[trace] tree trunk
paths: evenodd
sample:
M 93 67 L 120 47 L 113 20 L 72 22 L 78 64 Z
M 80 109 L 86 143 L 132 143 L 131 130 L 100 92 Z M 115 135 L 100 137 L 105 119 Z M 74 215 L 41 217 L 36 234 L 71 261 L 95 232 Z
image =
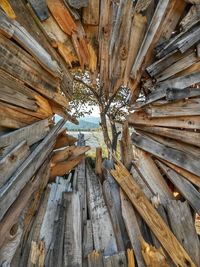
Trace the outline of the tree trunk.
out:
M 121 132 L 118 132 L 117 129 L 115 122 L 111 119 L 109 117 L 111 127 L 112 139 L 112 150 L 116 151 L 117 150 L 117 146 L 118 136 L 119 136 Z
M 102 129 L 104 141 L 108 149 L 108 150 L 112 148 L 112 144 L 108 133 L 108 127 L 106 118 L 106 114 L 103 112 L 103 108 L 100 108 L 100 117 L 101 121 L 100 124 Z

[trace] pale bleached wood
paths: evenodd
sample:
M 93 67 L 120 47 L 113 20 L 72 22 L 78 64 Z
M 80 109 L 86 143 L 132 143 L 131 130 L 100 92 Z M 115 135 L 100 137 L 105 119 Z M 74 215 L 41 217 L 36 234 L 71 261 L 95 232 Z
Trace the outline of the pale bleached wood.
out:
M 192 184 L 179 174 L 164 164 L 158 161 L 157 160 L 158 165 L 164 172 L 170 180 L 184 197 L 190 204 L 195 211 L 199 214 L 200 214 L 200 194 Z
M 91 220 L 87 220 L 86 224 L 84 225 L 83 242 L 83 257 L 86 258 L 87 258 L 90 253 L 92 253 L 93 249 L 94 249 L 93 240 L 92 227 Z
M 125 252 L 120 252 L 117 254 L 115 254 L 111 256 L 107 256 L 103 258 L 104 263 L 104 267 L 127 267 L 127 262 Z
M 64 266 L 66 267 L 70 266 L 69 267 L 73 266 L 80 267 L 82 266 L 82 239 L 81 214 L 81 210 L 79 194 L 78 192 L 67 192 L 69 193 L 64 193 L 64 200 L 66 207 L 65 227 L 64 246 Z
M 190 208 L 186 200 L 185 202 L 178 201 L 172 200 L 174 201 L 169 201 L 167 207 L 166 206 L 168 216 L 172 231 L 176 236 L 179 241 L 183 246 L 189 254 L 196 264 L 198 267 L 198 265 L 200 261 L 200 244 L 198 236 L 196 232 L 193 219 Z
M 161 202 L 161 204 L 165 205 L 167 203 L 168 199 L 173 199 L 172 193 L 167 185 L 167 184 L 156 165 L 153 160 L 149 154 L 135 147 L 134 148 L 134 165 L 146 183 L 153 193 L 154 195 L 158 194 Z
M 30 179 L 41 165 L 48 156 L 48 154 L 52 151 L 54 142 L 58 132 L 63 125 L 64 124 L 64 120 L 62 120 L 58 122 L 56 126 L 54 126 L 47 136 L 37 147 L 26 159 L 22 164 L 20 168 L 14 173 L 6 184 L 1 188 L 0 193 L 1 206 L 0 211 L 0 218 L 2 218 L 3 217 L 5 213 L 15 200 L 25 185 Z
M 102 192 L 102 188 L 100 182 L 99 182 L 97 177 L 90 168 L 89 166 L 86 167 L 87 183 L 87 190 L 89 207 L 89 211 L 91 219 L 93 231 L 94 245 L 95 250 L 100 251 L 102 251 L 104 255 L 109 255 L 117 252 L 117 245 L 111 221 L 108 210 L 105 203 Z
M 123 241 L 123 234 L 121 230 L 120 225 L 118 218 L 115 204 L 113 200 L 113 197 L 111 193 L 112 189 L 110 186 L 109 182 L 106 179 L 103 183 L 103 192 L 105 200 L 110 216 L 112 223 L 113 229 L 115 234 L 118 250 L 119 251 L 124 251 L 125 249 L 125 245 Z
M 22 141 L 17 145 L 6 155 L 0 160 L 0 186 L 1 188 L 14 173 L 20 165 L 30 153 L 29 147 L 27 146 L 26 141 Z
M 6 152 L 6 147 L 11 147 L 24 140 L 26 140 L 28 146 L 30 146 L 44 138 L 47 133 L 49 130 L 49 124 L 50 124 L 48 119 L 44 119 L 46 120 L 39 120 L 41 121 L 35 123 L 19 129 L 0 136 L 0 147 L 5 149 L 5 154 Z
M 187 253 L 183 248 L 175 237 L 153 207 L 134 181 L 124 166 L 120 162 L 115 159 L 118 162 L 115 166 L 115 170 L 110 171 L 114 177 L 126 193 L 129 198 L 134 206 L 138 211 L 153 232 L 166 250 L 171 258 L 177 266 L 187 267 L 188 265 L 192 266 L 196 266 Z
M 18 219 L 23 210 L 26 206 L 33 193 L 40 187 L 42 191 L 46 185 L 48 180 L 48 174 L 46 178 L 45 177 L 45 169 L 48 165 L 45 163 L 39 170 L 36 175 L 33 179 L 33 180 L 28 182 L 27 184 L 20 193 L 19 197 L 17 198 L 4 217 L 1 221 L 0 224 L 0 247 L 2 246 L 4 242 L 9 236 L 9 232 L 10 232 L 12 227 L 18 222 Z M 44 180 L 42 184 L 41 179 L 43 176 Z
M 141 248 L 140 239 L 142 235 L 140 230 L 135 211 L 130 201 L 122 190 L 120 190 L 121 204 L 122 213 L 123 217 L 126 227 L 131 243 L 136 259 L 138 267 L 142 267 L 145 266 L 143 258 L 141 252 Z M 134 228 L 133 226 L 134 224 Z

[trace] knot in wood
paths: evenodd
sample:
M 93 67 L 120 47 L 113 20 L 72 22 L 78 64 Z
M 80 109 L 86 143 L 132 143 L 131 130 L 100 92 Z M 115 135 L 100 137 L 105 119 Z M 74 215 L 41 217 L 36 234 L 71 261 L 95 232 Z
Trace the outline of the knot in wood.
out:
M 120 49 L 120 57 L 122 60 L 126 60 L 128 55 L 128 52 L 126 46 L 123 45 Z

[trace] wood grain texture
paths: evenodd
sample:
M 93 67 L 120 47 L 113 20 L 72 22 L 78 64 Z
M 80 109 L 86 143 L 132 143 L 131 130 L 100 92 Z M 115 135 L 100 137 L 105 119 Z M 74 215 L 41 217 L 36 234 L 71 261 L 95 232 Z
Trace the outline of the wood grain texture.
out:
M 169 229 L 164 222 L 162 218 L 161 218 L 145 196 L 141 191 L 138 186 L 131 177 L 129 173 L 123 165 L 118 160 L 115 166 L 115 170 L 110 171 L 114 177 L 126 193 L 129 198 L 134 206 L 135 207 L 159 240 L 173 261 L 177 266 L 186 266 L 184 267 L 192 266 L 196 266 L 189 256 Z

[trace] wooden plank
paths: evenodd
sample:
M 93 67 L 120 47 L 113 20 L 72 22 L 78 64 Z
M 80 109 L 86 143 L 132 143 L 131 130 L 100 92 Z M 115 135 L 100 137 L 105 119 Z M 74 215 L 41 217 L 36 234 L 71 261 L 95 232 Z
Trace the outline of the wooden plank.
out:
M 28 146 L 30 146 L 39 141 L 45 137 L 49 130 L 49 126 L 50 124 L 48 119 L 44 119 L 46 120 L 39 120 L 41 121 L 35 123 L 11 132 L 5 134 L 0 136 L 0 148 L 4 148 L 5 150 L 5 147 L 11 147 L 15 145 L 19 142 L 21 142 L 24 140 L 26 140 Z
M 74 137 L 70 135 L 69 136 L 66 132 L 66 129 L 63 129 L 59 134 L 57 138 L 56 143 L 54 147 L 54 149 L 57 149 L 65 146 L 69 146 L 74 144 L 77 140 L 78 139 Z
M 162 127 L 156 127 L 146 126 L 148 127 L 142 126 L 136 126 L 135 129 L 140 129 L 143 131 L 154 134 L 170 138 L 193 145 L 200 147 L 200 133 L 196 132 L 181 130 L 174 129 L 170 128 Z
M 67 191 L 68 181 L 69 180 L 64 179 L 60 176 L 56 181 L 56 183 L 51 183 L 53 184 L 48 185 L 51 189 L 44 217 L 41 226 L 39 236 L 39 240 L 41 240 L 44 242 L 45 250 L 45 255 L 43 256 L 47 257 L 50 249 L 53 244 L 53 238 L 55 219 L 58 214 L 58 207 L 61 202 L 62 198 L 62 194 Z
M 45 169 L 47 166 L 47 164 L 44 164 L 38 171 L 34 178 L 30 181 L 27 184 L 20 193 L 18 197 L 8 211 L 0 223 L 0 248 L 8 237 L 9 239 L 9 233 L 13 225 L 17 223 L 19 216 L 23 210 L 26 206 L 33 193 L 37 190 L 38 190 L 39 185 L 42 190 L 43 190 L 46 185 L 48 180 L 48 175 L 44 180 L 41 187 L 41 178 L 46 176 L 44 174 Z
M 0 39 L 0 55 L 1 61 L 0 68 L 12 75 L 16 78 L 19 79 L 30 86 L 38 92 L 60 105 L 66 107 L 68 103 L 65 98 L 61 94 L 57 92 L 59 85 L 59 80 L 51 75 L 46 71 L 34 60 L 32 56 L 27 53 L 22 49 L 1 34 Z
M 77 171 L 77 175 L 76 182 L 77 184 L 75 189 L 79 192 L 80 198 L 81 211 L 82 225 L 82 234 L 84 230 L 84 228 L 85 224 L 86 226 L 87 220 L 87 215 L 88 211 L 87 204 L 87 193 L 86 176 L 86 164 L 85 160 L 82 160 L 79 165 L 78 165 L 76 169 Z M 83 148 L 85 147 L 81 147 L 79 148 Z
M 181 100 L 175 103 L 172 103 L 156 106 L 151 105 L 151 106 L 145 108 L 145 112 L 151 117 L 153 118 L 156 117 L 158 118 L 163 117 L 174 117 L 189 116 L 193 116 L 200 115 L 200 98 L 191 98 L 193 99 Z
M 67 1 L 71 7 L 75 8 L 76 9 L 81 9 L 79 8 L 86 7 L 88 4 L 88 0 L 81 0 L 83 1 L 77 0 L 67 0 Z
M 101 253 L 101 252 L 94 251 L 92 252 L 88 255 L 88 267 L 102 267 L 103 265 L 103 257 Z
M 174 1 L 173 3 L 169 1 L 159 1 L 150 24 L 148 28 L 137 56 L 132 68 L 130 76 L 134 79 L 134 84 L 131 89 L 134 93 L 137 87 L 144 70 L 151 59 L 153 51 L 153 48 L 155 44 L 159 39 L 162 33 L 163 29 L 163 19 L 167 20 L 170 14 L 170 12 L 169 12 L 174 5 Z
M 199 214 L 200 214 L 200 194 L 190 182 L 185 179 L 181 175 L 177 173 L 173 170 L 164 164 L 158 161 L 156 161 L 158 165 L 164 172 L 170 180 L 180 192 L 184 197 L 190 204 L 195 211 Z
M 98 25 L 99 23 L 99 6 L 100 4 L 99 0 L 89 0 L 88 3 L 87 7 L 83 8 L 83 12 L 82 19 L 84 24 L 89 25 Z
M 37 147 L 26 159 L 21 165 L 21 166 L 3 187 L 1 188 L 0 193 L 1 208 L 0 209 L 0 219 L 1 217 L 1 220 L 5 213 L 15 200 L 25 185 L 30 179 L 41 165 L 47 157 L 50 152 L 52 151 L 55 140 L 57 133 L 59 130 L 63 125 L 65 121 L 62 120 L 58 122 L 56 126 L 54 126 L 47 136 Z
M 87 258 L 89 254 L 91 254 L 94 248 L 93 244 L 92 227 L 91 220 L 87 220 L 86 225 L 84 225 L 83 242 L 83 258 Z
M 47 0 L 46 2 L 51 12 L 61 29 L 66 33 L 70 35 L 74 32 L 78 31 L 76 25 L 67 8 L 61 0 L 56 1 L 56 3 L 52 0 Z
M 133 157 L 132 142 L 130 136 L 128 122 L 125 122 L 123 125 L 122 131 L 122 135 L 120 143 L 121 152 L 121 156 L 123 164 L 125 165 L 127 169 L 130 169 L 132 163 Z
M 192 173 L 197 175 L 200 176 L 199 166 L 199 162 L 198 158 L 191 154 L 187 154 L 179 150 L 177 150 L 173 148 L 167 147 L 164 145 L 155 141 L 149 137 L 136 135 L 135 133 L 132 134 L 132 138 L 133 144 L 134 144 L 138 147 L 152 154 L 157 157 L 165 160 L 182 168 L 187 170 Z
M 149 119 L 147 115 L 144 111 L 138 111 L 133 113 L 128 116 L 128 121 L 130 125 L 136 125 L 155 126 L 161 126 L 175 128 L 194 129 L 200 129 L 200 116 L 191 116 L 177 117 L 176 119 L 172 118 L 155 118 Z
M 112 190 L 108 181 L 106 179 L 103 183 L 103 192 L 105 200 L 110 216 L 112 223 L 113 229 L 114 231 L 117 244 L 118 251 L 124 251 L 125 249 L 125 245 L 123 241 L 123 234 L 121 230 L 120 225 L 118 218 L 115 204 L 113 200 L 113 197 L 111 193 Z
M 187 55 L 186 53 L 186 56 L 177 61 L 172 65 L 167 68 L 163 69 L 165 70 L 159 73 L 159 74 L 155 76 L 157 82 L 160 82 L 172 77 L 173 76 L 179 74 L 179 72 L 180 72 L 187 69 L 189 67 L 198 62 L 199 62 L 199 58 L 197 57 L 195 52 L 194 51 L 190 53 L 192 54 Z
M 1 0 L 0 4 L 1 8 L 2 8 L 9 18 L 14 19 L 16 19 L 16 17 L 15 13 L 10 4 L 8 0 Z
M 174 101 L 183 99 L 188 98 L 200 96 L 200 90 L 199 88 L 195 88 L 189 87 L 190 88 L 186 88 L 179 90 L 181 89 L 172 88 L 168 88 L 166 91 L 166 99 L 169 101 Z
M 169 167 L 182 176 L 187 179 L 187 180 L 195 185 L 200 188 L 200 181 L 199 176 L 193 174 L 183 169 L 176 166 L 175 165 L 168 162 L 160 159 L 161 163 L 162 162 Z
M 109 160 L 104 160 L 103 165 L 104 176 L 109 183 L 109 186 L 112 199 L 112 205 L 115 211 L 120 228 L 121 233 L 123 240 L 124 245 L 126 248 L 129 244 L 129 238 L 126 229 L 124 221 L 122 215 L 121 206 L 120 189 L 117 183 L 110 173 L 109 170 L 112 169 L 113 165 L 113 162 Z
M 200 151 L 198 147 L 185 143 L 181 142 L 177 142 L 177 141 L 170 138 L 168 138 L 153 134 L 149 133 L 145 133 L 139 130 L 138 129 L 138 133 L 143 134 L 151 138 L 157 142 L 158 142 L 168 147 L 172 148 L 176 150 L 179 150 L 196 158 L 198 158 L 200 155 Z
M 112 225 L 108 210 L 103 197 L 102 190 L 101 186 L 96 176 L 89 167 L 90 166 L 87 166 L 86 171 L 87 179 L 87 183 L 89 210 L 90 215 L 92 224 L 93 231 L 94 245 L 95 250 L 100 251 L 102 251 L 104 255 L 108 255 L 113 254 L 117 252 L 117 246 L 115 236 Z
M 169 201 L 169 202 L 166 208 L 171 227 L 173 232 L 176 236 L 179 241 L 183 246 L 196 264 L 198 267 L 198 265 L 200 261 L 200 244 L 199 239 L 194 226 L 194 223 L 190 208 L 186 200 L 185 202 L 178 201 L 172 200 L 174 201 Z
M 66 207 L 65 227 L 64 246 L 64 266 L 74 266 L 81 267 L 82 265 L 82 239 L 81 218 L 81 212 L 80 201 L 78 192 L 67 192 L 69 193 L 64 193 L 64 199 Z
M 72 146 L 57 150 L 54 150 L 54 154 L 52 158 L 52 165 L 63 161 L 66 161 L 68 158 L 71 159 L 87 152 L 90 148 L 89 146 L 79 147 Z
M 109 43 L 111 31 L 111 16 L 112 12 L 111 7 L 111 1 L 109 0 L 104 0 L 100 2 L 100 7 L 99 28 L 99 34 L 98 41 L 100 45 L 99 46 L 99 56 L 98 56 L 100 60 L 99 64 L 100 68 L 100 82 L 101 86 L 104 88 L 104 92 L 107 99 L 109 95 Z
M 129 74 L 130 76 L 131 69 L 134 63 L 138 52 L 142 43 L 145 32 L 147 25 L 147 21 L 146 17 L 141 14 L 135 13 L 133 18 L 131 31 L 130 36 L 129 45 L 129 49 L 127 59 L 125 72 L 124 76 L 125 78 L 124 79 L 125 83 L 127 83 L 129 79 Z
M 95 166 L 95 170 L 96 176 L 97 174 L 100 178 L 101 180 L 102 174 L 102 149 L 101 147 L 97 147 L 96 150 L 96 157 Z
M 180 76 L 177 78 L 169 79 L 167 80 L 156 84 L 156 88 L 154 89 L 163 89 L 172 88 L 183 89 L 196 84 L 200 82 L 200 72 L 198 71 L 196 71 L 192 73 L 187 75 Z
M 129 173 L 124 166 L 120 162 L 115 159 L 117 163 L 115 166 L 115 170 L 110 171 L 116 180 L 120 185 L 127 195 L 136 209 L 146 222 L 150 228 L 154 233 L 176 265 L 179 266 L 187 267 L 188 265 L 192 266 L 196 266 L 187 253 L 183 248 L 175 237 L 166 225 L 163 220 L 158 214 L 154 208 L 150 203 L 143 193 L 139 188 L 132 178 Z
M 139 173 L 140 175 L 151 190 L 152 191 L 154 195 L 159 195 L 160 200 L 161 204 L 166 205 L 168 199 L 173 199 L 173 196 L 166 182 L 153 160 L 149 154 L 135 147 L 134 148 L 133 150 L 134 154 L 134 165 Z
M 82 155 L 78 155 L 78 156 L 67 159 L 67 160 L 56 163 L 56 165 L 54 165 L 51 167 L 50 180 L 55 180 L 53 179 L 57 176 L 62 176 L 69 173 L 69 172 L 81 162 L 81 160 L 85 159 L 86 156 L 83 153 Z
M 166 255 L 165 255 L 163 250 L 161 247 L 158 249 L 150 245 L 142 238 L 141 237 L 142 254 L 143 256 L 147 267 L 158 267 L 162 266 L 164 267 L 168 267 L 171 265 L 168 265 Z
M 103 259 L 104 263 L 104 267 L 127 267 L 127 262 L 125 252 L 120 252 L 117 254 L 115 254 L 111 256 L 107 256 L 105 257 L 104 255 Z
M 50 54 L 36 41 L 22 25 L 15 20 L 12 20 L 6 16 L 3 12 L 0 12 L 1 16 L 0 17 L 0 25 L 1 33 L 5 35 L 7 37 L 12 38 L 18 43 L 37 60 L 44 68 L 54 76 L 57 77 L 61 78 L 62 77 L 61 72 L 61 70 L 57 62 L 51 58 Z
M 138 267 L 144 267 L 145 265 L 144 261 L 142 256 L 141 249 L 140 237 L 142 236 L 139 226 L 136 216 L 135 211 L 131 203 L 122 190 L 120 190 L 121 204 L 122 213 L 123 217 L 131 244 L 134 251 L 134 255 L 135 255 Z M 134 224 L 134 228 L 133 226 Z
M 39 0 L 41 1 L 33 0 L 28 0 L 28 1 L 31 5 L 36 14 L 37 14 L 38 18 L 42 21 L 46 20 L 49 16 L 49 14 L 47 6 L 45 0 Z
M 30 152 L 29 148 L 26 143 L 26 141 L 22 141 L 17 145 L 5 156 L 0 160 L 0 186 L 1 188 L 14 173 L 21 164 L 29 154 Z

